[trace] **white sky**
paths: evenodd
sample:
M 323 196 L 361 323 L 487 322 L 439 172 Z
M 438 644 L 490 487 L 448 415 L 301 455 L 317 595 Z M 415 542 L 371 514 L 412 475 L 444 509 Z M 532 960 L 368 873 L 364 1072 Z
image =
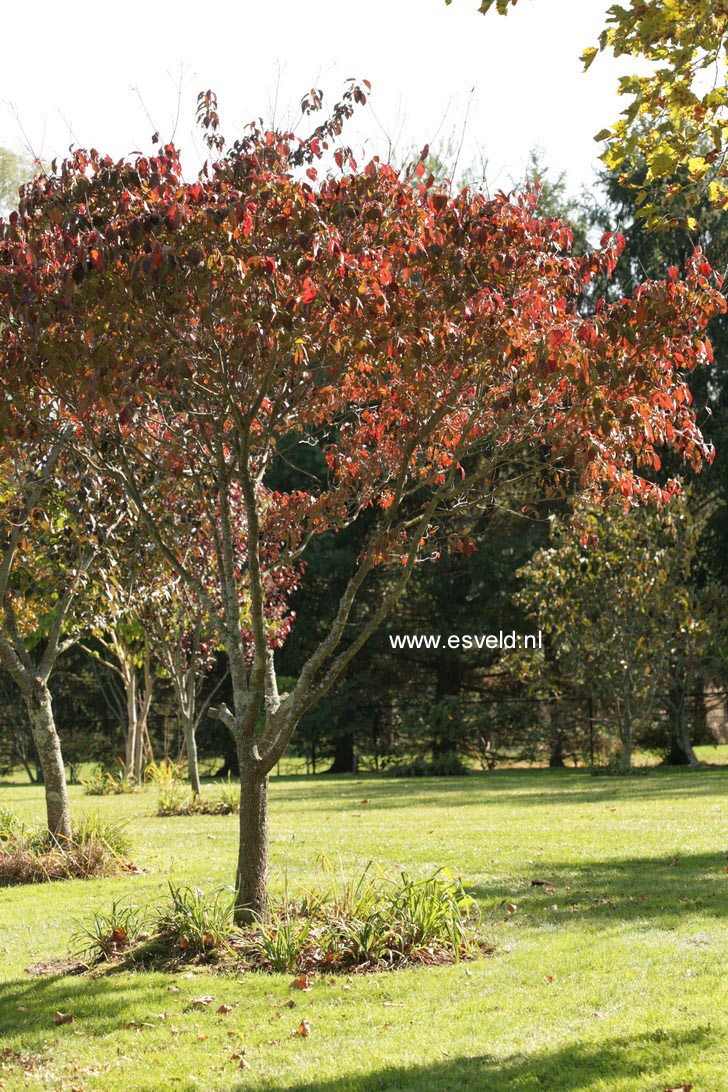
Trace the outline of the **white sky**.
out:
M 455 0 L 450 8 L 441 0 L 237 0 L 195 0 L 72 0 L 37 0 L 31 5 L 10 4 L 0 24 L 4 45 L 0 78 L 0 145 L 21 150 L 26 140 L 45 161 L 65 154 L 71 142 L 118 156 L 137 150 L 148 151 L 154 126 L 166 140 L 174 130 L 180 75 L 183 91 L 176 140 L 186 154 L 187 171 L 198 167 L 204 151 L 193 124 L 196 92 L 211 86 L 218 94 L 223 131 L 229 139 L 239 134 L 246 121 L 261 114 L 269 122 L 275 100 L 279 119 L 297 115 L 301 96 L 312 86 L 322 86 L 331 105 L 349 75 L 372 81 L 371 113 L 367 107 L 346 139 L 365 157 L 386 153 L 389 137 L 401 153 L 456 133 L 458 144 L 467 120 L 459 170 L 483 152 L 490 186 L 507 188 L 521 175 L 530 149 L 539 144 L 552 171 L 566 170 L 570 191 L 592 180 L 599 149 L 592 135 L 618 117 L 617 77 L 635 64 L 600 56 L 584 75 L 578 54 L 596 41 L 610 0 L 523 0 L 505 17 L 477 14 L 478 0 Z

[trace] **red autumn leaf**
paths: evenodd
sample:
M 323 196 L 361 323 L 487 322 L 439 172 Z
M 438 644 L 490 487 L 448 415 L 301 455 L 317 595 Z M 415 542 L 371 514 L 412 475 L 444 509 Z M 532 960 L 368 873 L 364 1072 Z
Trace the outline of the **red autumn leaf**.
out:
M 305 277 L 303 284 L 303 289 L 301 295 L 301 299 L 303 303 L 308 304 L 312 302 L 316 297 L 318 290 L 316 286 L 310 277 Z

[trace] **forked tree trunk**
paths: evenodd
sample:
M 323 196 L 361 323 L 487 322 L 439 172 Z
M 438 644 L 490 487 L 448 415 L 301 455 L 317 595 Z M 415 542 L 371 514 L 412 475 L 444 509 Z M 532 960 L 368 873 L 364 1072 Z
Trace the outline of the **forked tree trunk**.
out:
M 671 747 L 668 760 L 671 765 L 689 766 L 696 767 L 700 765 L 700 761 L 695 754 L 691 743 L 686 712 L 683 702 L 673 713 L 673 719 L 671 741 Z
M 678 663 L 673 669 L 669 693 L 668 710 L 670 729 L 670 748 L 668 759 L 670 765 L 689 766 L 698 767 L 700 763 L 692 748 L 689 731 L 686 705 L 687 701 L 688 677 L 684 667 Z
M 71 839 L 71 824 L 69 804 L 61 746 L 54 722 L 51 694 L 46 684 L 37 679 L 35 686 L 24 688 L 24 697 L 29 717 L 32 734 L 39 757 L 44 780 L 48 827 L 50 834 L 58 838 Z
M 240 770 L 240 804 L 239 827 L 240 832 L 239 851 L 236 879 L 236 905 L 235 918 L 238 925 L 248 922 L 256 915 L 265 918 L 268 914 L 267 877 L 268 863 L 268 774 L 261 775 L 252 767 L 249 754 L 245 755 L 239 752 Z

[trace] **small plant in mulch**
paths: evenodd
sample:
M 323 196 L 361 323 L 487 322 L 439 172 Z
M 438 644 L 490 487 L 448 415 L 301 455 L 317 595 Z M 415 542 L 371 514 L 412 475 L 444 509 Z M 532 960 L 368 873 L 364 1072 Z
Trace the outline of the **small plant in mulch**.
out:
M 239 797 L 239 790 L 231 785 L 230 789 L 224 788 L 214 796 L 204 796 L 200 794 L 177 792 L 160 794 L 157 811 L 157 815 L 161 817 L 199 815 L 226 815 L 238 813 L 240 804 Z
M 70 839 L 52 836 L 45 828 L 31 828 L 6 808 L 0 811 L 0 887 L 67 879 L 104 877 L 130 871 L 139 871 L 128 861 L 129 841 L 123 825 L 104 820 L 96 812 L 80 818 L 74 822 Z
M 118 768 L 108 769 L 102 765 L 98 765 L 89 776 L 80 782 L 85 794 L 91 796 L 100 796 L 130 794 L 139 790 L 140 786 L 131 775 L 127 766 L 121 759 L 117 759 Z
M 418 964 L 450 964 L 493 951 L 481 931 L 477 905 L 457 878 L 444 868 L 426 880 L 413 880 L 404 872 L 396 879 L 372 874 L 369 865 L 357 882 L 319 894 L 307 892 L 274 905 L 266 919 L 257 919 L 245 928 L 234 927 L 234 896 L 228 889 L 208 894 L 195 887 L 169 885 L 168 898 L 142 911 L 139 907 L 116 902 L 107 914 L 96 914 L 92 924 L 81 926 L 75 934 L 76 954 L 84 958 L 90 967 L 103 963 L 170 969 L 194 961 L 217 965 L 223 970 L 250 970 L 297 974 L 376 971 Z
M 145 775 L 158 789 L 157 815 L 161 817 L 199 815 L 225 815 L 239 812 L 239 787 L 230 781 L 221 787 L 214 796 L 205 796 L 191 792 L 182 777 L 183 765 L 166 759 L 158 763 L 154 763 L 149 766 Z

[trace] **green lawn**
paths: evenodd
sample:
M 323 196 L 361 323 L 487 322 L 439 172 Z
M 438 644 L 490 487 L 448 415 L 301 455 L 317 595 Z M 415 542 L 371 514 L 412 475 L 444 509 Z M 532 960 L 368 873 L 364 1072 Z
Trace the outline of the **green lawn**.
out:
M 321 854 L 353 873 L 370 859 L 423 876 L 449 864 L 472 885 L 492 928 L 496 954 L 470 965 L 318 980 L 308 994 L 290 988 L 292 976 L 118 973 L 99 977 L 31 977 L 23 972 L 30 963 L 65 956 L 73 923 L 127 892 L 142 902 L 164 890 L 168 878 L 193 881 L 206 889 L 229 883 L 235 870 L 235 817 L 155 818 L 153 790 L 134 796 L 91 799 L 72 789 L 74 809 L 94 809 L 128 819 L 142 876 L 4 890 L 0 894 L 0 1045 L 13 1052 L 0 1062 L 0 1089 L 43 1088 L 58 1090 L 268 1089 L 515 1090 L 661 1090 L 691 1083 L 696 1092 L 724 1092 L 728 1085 L 728 768 L 693 772 L 656 770 L 630 779 L 540 770 L 497 772 L 450 780 L 279 778 L 272 785 L 271 849 L 273 885 L 323 884 Z M 0 799 L 28 818 L 41 815 L 42 797 L 37 787 L 0 784 Z M 310 1038 L 291 1035 L 303 1016 L 311 1026 Z M 74 1023 L 55 1027 L 55 1011 L 74 1014 Z M 215 1001 L 200 1011 L 189 1003 L 205 993 Z M 228 1016 L 215 1014 L 220 1003 L 236 1005 Z M 531 884 L 545 879 L 555 890 Z

